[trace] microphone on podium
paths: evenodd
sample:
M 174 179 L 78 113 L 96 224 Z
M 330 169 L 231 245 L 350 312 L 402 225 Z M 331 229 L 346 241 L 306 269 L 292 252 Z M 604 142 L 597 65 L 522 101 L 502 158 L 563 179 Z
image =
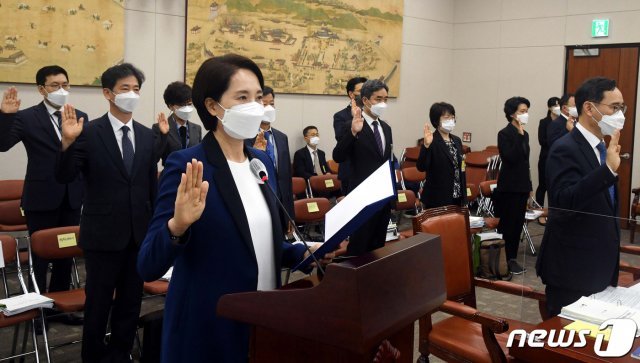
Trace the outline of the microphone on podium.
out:
M 280 208 L 284 213 L 287 219 L 294 229 L 293 235 L 297 242 L 303 243 L 307 251 L 311 256 L 313 260 L 316 264 L 320 272 L 324 275 L 324 270 L 314 254 L 306 242 L 303 238 L 294 221 L 289 214 L 279 198 L 272 189 L 268 183 L 269 179 L 268 173 L 265 166 L 261 160 L 255 157 L 250 160 L 250 168 L 253 175 L 259 180 L 260 180 L 266 184 L 266 188 L 271 192 L 278 204 Z

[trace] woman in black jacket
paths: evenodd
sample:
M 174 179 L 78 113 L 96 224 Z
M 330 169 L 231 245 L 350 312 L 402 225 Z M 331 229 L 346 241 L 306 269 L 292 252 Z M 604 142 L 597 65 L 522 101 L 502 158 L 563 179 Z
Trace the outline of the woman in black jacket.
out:
M 431 208 L 448 205 L 466 205 L 466 182 L 461 139 L 451 133 L 455 125 L 455 110 L 452 105 L 444 102 L 432 104 L 429 113 L 430 122 L 436 130 L 431 131 L 427 123 L 424 127 L 424 143 L 421 149 L 416 166 L 418 170 L 426 172 L 426 179 L 421 198 L 422 202 L 426 208 Z

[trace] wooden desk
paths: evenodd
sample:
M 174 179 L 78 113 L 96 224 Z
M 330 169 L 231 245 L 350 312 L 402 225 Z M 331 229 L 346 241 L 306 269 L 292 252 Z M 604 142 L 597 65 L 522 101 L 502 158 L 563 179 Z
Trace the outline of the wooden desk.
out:
M 627 355 L 619 358 L 611 358 L 599 357 L 595 354 L 594 349 L 595 339 L 587 337 L 587 346 L 580 348 L 571 347 L 563 348 L 555 348 L 549 347 L 546 343 L 543 348 L 530 347 L 526 345 L 523 347 L 518 347 L 518 340 L 515 340 L 511 348 L 509 348 L 509 354 L 522 362 L 551 362 L 555 363 L 574 362 L 603 362 L 640 363 L 640 361 L 630 357 L 631 353 L 640 346 L 640 338 L 636 338 L 634 342 L 633 347 Z M 573 321 L 557 317 L 555 317 L 537 325 L 536 329 L 550 330 L 553 329 L 560 330 Z M 577 333 L 573 340 L 577 342 Z

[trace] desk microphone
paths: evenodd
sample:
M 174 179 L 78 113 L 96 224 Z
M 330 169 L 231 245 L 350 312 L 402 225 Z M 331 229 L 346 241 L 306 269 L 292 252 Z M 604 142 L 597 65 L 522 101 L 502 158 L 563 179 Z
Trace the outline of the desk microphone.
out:
M 270 191 L 276 200 L 280 208 L 284 213 L 289 222 L 293 226 L 294 230 L 294 237 L 297 242 L 302 242 L 316 264 L 319 271 L 324 275 L 324 270 L 314 254 L 306 242 L 301 236 L 300 232 L 297 227 L 294 221 L 288 213 L 286 209 L 283 205 L 279 197 L 275 193 L 270 186 L 268 182 L 269 178 L 266 168 L 262 161 L 256 157 L 253 157 L 250 162 L 250 168 L 253 175 L 259 180 L 260 180 L 266 184 L 266 188 Z

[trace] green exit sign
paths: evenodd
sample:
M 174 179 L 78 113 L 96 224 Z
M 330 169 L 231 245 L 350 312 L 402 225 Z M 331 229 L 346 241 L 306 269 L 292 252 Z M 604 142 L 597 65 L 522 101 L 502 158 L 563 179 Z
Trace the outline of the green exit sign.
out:
M 608 37 L 609 33 L 609 19 L 594 19 L 592 22 L 591 35 L 593 38 L 598 37 Z

